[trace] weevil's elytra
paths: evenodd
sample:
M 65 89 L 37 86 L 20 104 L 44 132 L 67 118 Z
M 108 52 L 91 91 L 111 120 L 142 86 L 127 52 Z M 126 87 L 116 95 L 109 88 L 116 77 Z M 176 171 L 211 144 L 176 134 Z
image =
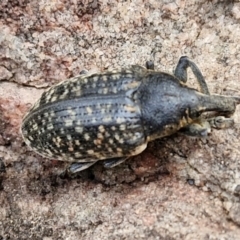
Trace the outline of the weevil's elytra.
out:
M 135 152 L 138 146 L 145 143 L 145 138 L 140 117 L 141 113 L 140 106 L 134 98 L 134 94 L 140 83 L 140 77 L 135 78 L 133 68 L 131 69 L 122 71 L 122 73 L 114 73 L 95 74 L 88 76 L 80 76 L 58 85 L 43 94 L 41 98 L 31 111 L 31 115 L 27 115 L 24 121 L 22 129 L 23 135 L 26 136 L 26 142 L 36 151 L 45 156 L 56 158 L 60 160 L 79 159 L 86 162 L 96 158 L 100 159 L 111 158 L 113 153 L 118 157 L 123 155 L 131 155 L 131 152 Z M 134 68 L 140 69 L 138 66 Z
M 227 117 L 234 113 L 236 105 L 240 103 L 240 98 L 215 95 L 210 95 L 204 78 L 197 66 L 186 57 L 181 57 L 177 66 L 174 75 L 162 72 L 154 71 L 154 64 L 148 64 L 146 69 L 139 66 L 134 66 L 116 71 L 93 74 L 84 74 L 70 79 L 54 86 L 44 93 L 23 120 L 22 131 L 24 140 L 33 150 L 46 157 L 76 163 L 69 169 L 73 172 L 80 171 L 90 166 L 99 160 L 105 160 L 104 165 L 109 168 L 119 164 L 129 157 L 141 153 L 146 147 L 148 142 L 158 138 L 170 135 L 178 131 L 193 136 L 204 136 L 208 134 L 211 126 L 219 128 L 232 126 L 233 121 Z M 195 75 L 200 87 L 200 92 L 186 86 L 188 66 L 190 67 Z M 201 115 L 205 112 L 213 112 L 214 116 L 209 119 L 204 119 Z

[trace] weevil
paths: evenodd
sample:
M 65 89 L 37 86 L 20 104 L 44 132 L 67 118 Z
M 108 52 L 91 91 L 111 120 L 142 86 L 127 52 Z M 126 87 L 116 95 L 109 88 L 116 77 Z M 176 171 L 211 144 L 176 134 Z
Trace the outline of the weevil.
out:
M 159 71 L 155 71 L 153 63 L 147 61 L 146 68 L 136 65 L 118 70 L 91 74 L 85 73 L 58 84 L 47 90 L 25 116 L 21 128 L 23 137 L 27 145 L 42 156 L 54 159 L 71 162 L 69 171 L 73 173 L 84 170 L 100 160 L 104 160 L 103 165 L 108 168 L 116 166 L 132 156 L 140 154 L 147 146 L 148 142 L 173 134 L 179 131 L 187 135 L 201 137 L 208 135 L 211 127 L 220 128 L 232 127 L 233 121 L 231 117 L 240 101 L 240 97 L 216 95 L 210 95 L 205 79 L 196 64 L 184 55 L 179 61 L 173 75 Z M 197 80 L 200 90 L 195 89 L 187 86 L 187 70 L 190 66 Z M 212 113 L 207 118 L 205 113 Z

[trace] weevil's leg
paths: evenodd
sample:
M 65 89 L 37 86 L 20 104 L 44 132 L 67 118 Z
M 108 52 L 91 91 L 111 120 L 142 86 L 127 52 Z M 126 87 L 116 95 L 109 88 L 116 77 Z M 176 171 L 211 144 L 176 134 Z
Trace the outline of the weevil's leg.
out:
M 216 116 L 218 117 L 214 117 L 206 120 L 209 122 L 209 123 L 211 127 L 218 129 L 223 129 L 232 127 L 234 124 L 234 120 L 231 118 L 226 118 L 223 116 Z
M 154 70 L 155 69 L 154 62 L 150 60 L 151 61 L 147 61 L 146 64 L 146 68 L 150 70 Z
M 77 162 L 73 163 L 69 166 L 68 171 L 69 173 L 73 174 L 84 170 L 88 168 L 97 162 L 98 161 L 94 161 L 92 162 L 83 162 L 85 163 Z
M 232 127 L 234 124 L 234 120 L 231 118 L 227 118 L 223 116 L 219 116 L 208 119 L 200 119 L 197 121 L 181 129 L 180 130 L 179 132 L 189 136 L 201 137 L 205 137 L 206 136 L 211 132 L 211 128 L 222 129 L 224 129 Z
M 104 161 L 103 165 L 104 165 L 105 168 L 112 168 L 124 162 L 128 157 L 122 157 L 118 158 L 113 158 L 105 160 Z
M 198 83 L 200 87 L 201 92 L 205 94 L 210 95 L 207 84 L 200 70 L 195 63 L 190 60 L 189 60 L 187 56 L 182 56 L 179 60 L 179 61 L 176 68 L 174 72 L 174 75 L 181 81 L 185 83 L 187 82 L 187 69 L 189 66 L 197 79 Z
M 179 130 L 179 132 L 189 136 L 198 137 L 206 137 L 211 131 L 211 127 L 208 121 L 203 119 L 198 119 L 198 120 L 183 128 Z

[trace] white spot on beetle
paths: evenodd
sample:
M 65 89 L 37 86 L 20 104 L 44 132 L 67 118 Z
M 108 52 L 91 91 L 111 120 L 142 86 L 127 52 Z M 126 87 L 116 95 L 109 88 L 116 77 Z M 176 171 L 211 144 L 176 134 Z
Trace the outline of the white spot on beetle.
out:
M 53 96 L 50 101 L 53 102 L 55 102 L 57 100 L 57 96 Z
M 94 153 L 94 151 L 93 150 L 89 150 L 86 152 L 90 155 L 93 155 Z
M 107 75 L 102 75 L 102 79 L 103 81 L 107 81 L 108 80 Z
M 98 129 L 101 133 L 105 132 L 105 129 L 103 125 L 100 125 L 98 128 Z
M 118 80 L 122 75 L 118 73 L 114 73 L 116 74 L 112 74 L 111 79 L 116 80 Z
M 105 108 L 109 110 L 112 106 L 111 104 L 107 104 L 106 103 Z
M 108 88 L 104 88 L 102 89 L 103 91 L 102 92 L 103 94 L 107 94 L 108 92 Z
M 69 127 L 73 126 L 73 120 L 71 119 L 67 119 L 63 121 L 65 122 L 65 127 Z
M 90 137 L 88 133 L 86 133 L 84 134 L 84 138 L 87 142 L 90 138 Z
M 112 118 L 111 116 L 108 116 L 104 117 L 102 121 L 105 123 L 109 122 L 113 119 Z
M 104 137 L 102 133 L 97 133 L 98 140 L 99 139 L 104 139 Z
M 83 131 L 83 127 L 79 126 L 77 126 L 76 128 L 75 126 L 75 131 L 78 133 L 82 133 Z
M 66 90 L 63 92 L 64 93 L 60 95 L 59 98 L 60 99 L 65 99 L 67 95 L 69 92 L 69 91 L 67 87 L 63 88 Z
M 125 111 L 128 111 L 126 112 L 131 113 L 138 112 L 138 110 L 135 106 L 129 105 L 125 105 L 124 107 Z
M 120 124 L 124 122 L 124 118 L 122 117 L 117 117 L 116 120 L 117 123 Z
M 76 125 L 82 125 L 82 121 L 81 120 L 77 120 L 76 123 Z
M 32 128 L 33 130 L 37 130 L 38 129 L 38 125 L 36 123 L 34 124 L 33 124 Z
M 115 87 L 113 87 L 112 90 L 113 93 L 117 93 L 118 91 L 119 90 Z
M 106 112 L 106 109 L 104 108 L 101 109 L 101 113 L 103 116 Z
M 45 152 L 49 155 L 47 156 L 52 156 L 54 154 L 50 151 L 52 150 L 46 149 L 45 148 Z
M 59 136 L 56 138 L 57 142 L 59 142 L 59 144 L 62 140 Z
M 69 115 L 70 115 L 72 120 L 76 118 L 76 110 L 75 112 L 72 108 L 68 108 L 68 110 L 67 111 Z
M 95 145 L 101 145 L 102 144 L 102 140 L 100 139 L 94 139 L 94 141 L 93 141 Z
M 96 118 L 92 118 L 91 121 L 92 123 L 96 123 L 96 121 L 97 123 Z
M 65 129 L 64 128 L 60 128 L 60 132 L 63 136 L 65 133 Z
M 132 81 L 126 85 L 126 91 L 128 89 L 132 89 L 138 87 L 140 83 L 136 81 Z
M 81 96 L 82 95 L 82 91 L 79 89 L 80 90 L 76 90 L 75 95 L 77 96 Z
M 48 91 L 48 96 L 50 96 L 54 95 L 55 91 L 54 87 L 53 86 L 49 92 Z
M 55 128 L 54 127 L 52 123 L 48 123 L 50 124 L 47 124 L 47 130 L 51 130 Z
M 50 116 L 53 117 L 55 116 L 55 112 L 54 111 L 50 111 Z
M 80 90 L 80 86 L 78 85 L 75 86 L 73 82 L 71 85 L 71 89 L 70 90 L 71 92 L 75 92 L 79 90 Z
M 117 141 L 121 144 L 125 143 L 124 142 L 124 139 L 121 138 Z
M 66 137 L 68 140 L 72 140 L 72 136 L 68 134 Z
M 74 155 L 77 159 L 78 158 L 82 157 L 82 154 L 79 152 L 75 152 Z
M 118 151 L 116 152 L 122 153 L 122 149 L 120 148 L 115 149 Z
M 86 76 L 82 78 L 82 82 L 86 83 L 84 84 L 88 83 L 88 78 L 87 80 Z
M 94 82 L 96 82 L 100 79 L 99 78 L 98 76 L 94 76 L 93 79 Z
M 69 153 L 70 152 L 73 152 L 74 150 L 74 148 L 72 146 L 68 148 Z
M 29 136 L 28 139 L 32 141 L 34 140 L 32 136 Z
M 54 142 L 58 148 L 62 147 L 60 146 L 61 138 L 59 137 L 54 138 L 53 136 L 52 141 Z
M 126 125 L 125 124 L 121 124 L 119 127 L 119 128 L 121 131 L 125 131 L 126 129 Z
M 120 138 L 118 134 L 115 134 L 114 137 L 116 140 L 119 140 Z
M 110 133 L 106 131 L 104 135 L 106 139 L 107 138 L 111 136 L 111 134 L 108 134 Z
M 86 110 L 89 115 L 91 115 L 93 111 L 91 107 L 86 107 Z

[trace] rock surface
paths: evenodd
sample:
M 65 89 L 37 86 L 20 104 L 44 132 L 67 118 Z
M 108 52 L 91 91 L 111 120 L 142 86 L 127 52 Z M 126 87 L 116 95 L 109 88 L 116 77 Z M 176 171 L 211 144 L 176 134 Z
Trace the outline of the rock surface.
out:
M 19 129 L 22 117 L 46 88 L 79 73 L 83 69 L 99 71 L 132 64 L 144 65 L 147 60 L 154 60 L 157 69 L 172 72 L 180 56 L 187 55 L 197 64 L 204 74 L 212 93 L 228 95 L 240 95 L 239 71 L 240 67 L 240 6 L 238 1 L 185 1 L 181 0 L 171 1 L 144 0 L 121 1 L 94 0 L 76 1 L 60 1 L 32 0 L 15 1 L 1 0 L 0 5 L 0 202 L 0 239 L 162 239 L 239 239 L 240 233 L 240 124 L 240 107 L 234 115 L 235 124 L 233 128 L 219 131 L 213 130 L 207 139 L 192 139 L 178 134 L 151 143 L 146 151 L 114 169 L 105 170 L 100 163 L 72 178 L 66 177 L 62 173 L 66 167 L 66 163 L 45 159 L 28 149 L 23 142 Z M 193 76 L 189 71 L 189 85 L 195 85 Z

